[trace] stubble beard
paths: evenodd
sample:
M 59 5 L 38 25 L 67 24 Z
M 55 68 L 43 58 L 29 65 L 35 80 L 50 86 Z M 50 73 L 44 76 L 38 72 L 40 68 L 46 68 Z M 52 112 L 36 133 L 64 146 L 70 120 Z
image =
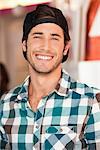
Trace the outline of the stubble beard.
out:
M 48 74 L 52 72 L 58 68 L 58 66 L 62 63 L 63 55 L 62 58 L 57 61 L 57 59 L 55 63 L 49 70 L 45 71 L 39 70 L 39 68 L 33 63 L 31 63 L 31 61 L 29 57 L 28 56 L 27 54 L 27 60 L 30 65 L 34 71 L 40 74 Z

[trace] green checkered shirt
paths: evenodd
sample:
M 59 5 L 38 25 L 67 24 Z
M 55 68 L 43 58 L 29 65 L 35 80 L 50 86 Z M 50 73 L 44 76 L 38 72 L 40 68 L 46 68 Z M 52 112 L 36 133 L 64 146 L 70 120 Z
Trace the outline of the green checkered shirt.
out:
M 99 105 L 100 97 L 100 91 L 95 89 L 96 88 L 91 88 L 84 84 L 77 82 L 70 77 L 63 69 L 62 71 L 62 75 L 57 86 L 54 91 L 53 91 L 47 96 L 40 100 L 36 112 L 33 112 L 29 104 L 28 99 L 28 94 L 29 76 L 24 82 L 24 83 L 18 86 L 2 97 L 0 103 L 0 150 L 80 150 L 84 149 L 93 150 L 100 150 L 100 103 Z

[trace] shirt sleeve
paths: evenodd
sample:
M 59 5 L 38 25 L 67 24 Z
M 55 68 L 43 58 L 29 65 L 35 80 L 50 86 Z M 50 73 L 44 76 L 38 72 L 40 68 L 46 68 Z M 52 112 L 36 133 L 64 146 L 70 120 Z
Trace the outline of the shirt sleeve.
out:
M 2 150 L 6 149 L 8 145 L 8 141 L 7 134 L 6 134 L 4 129 L 3 128 L 1 124 L 0 125 L 0 150 Z
M 88 146 L 88 150 L 100 150 L 100 103 L 99 101 L 100 99 L 95 98 L 92 104 L 92 108 L 91 112 L 89 116 L 89 118 L 86 125 L 85 132 L 85 136 Z
M 3 108 L 3 103 L 4 103 L 0 98 L 0 150 L 4 150 L 8 148 L 9 150 L 8 145 L 8 138 L 6 133 L 3 127 L 1 120 L 2 120 Z

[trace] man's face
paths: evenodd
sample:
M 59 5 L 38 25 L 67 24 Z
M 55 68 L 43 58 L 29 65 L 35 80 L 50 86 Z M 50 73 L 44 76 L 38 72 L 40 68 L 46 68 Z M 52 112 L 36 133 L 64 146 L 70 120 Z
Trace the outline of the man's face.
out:
M 39 73 L 47 73 L 51 72 L 56 69 L 60 66 L 61 66 L 63 56 L 64 44 L 64 34 L 62 28 L 57 25 L 53 23 L 42 23 L 44 24 L 40 24 L 32 28 L 28 36 L 27 43 L 27 58 L 30 64 L 35 71 Z

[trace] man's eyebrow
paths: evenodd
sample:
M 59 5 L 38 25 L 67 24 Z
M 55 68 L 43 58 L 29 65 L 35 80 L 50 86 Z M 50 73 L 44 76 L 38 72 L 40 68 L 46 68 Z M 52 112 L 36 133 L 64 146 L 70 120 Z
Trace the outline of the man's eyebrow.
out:
M 60 35 L 56 33 L 53 33 L 50 35 L 60 37 L 61 39 L 61 35 Z
M 61 39 L 61 35 L 60 35 L 56 33 L 51 33 L 51 37 L 52 36 L 60 37 Z M 32 35 L 43 35 L 43 33 L 41 32 L 36 32 L 32 33 Z
M 32 35 L 42 35 L 44 33 L 40 32 L 36 32 L 32 33 Z

